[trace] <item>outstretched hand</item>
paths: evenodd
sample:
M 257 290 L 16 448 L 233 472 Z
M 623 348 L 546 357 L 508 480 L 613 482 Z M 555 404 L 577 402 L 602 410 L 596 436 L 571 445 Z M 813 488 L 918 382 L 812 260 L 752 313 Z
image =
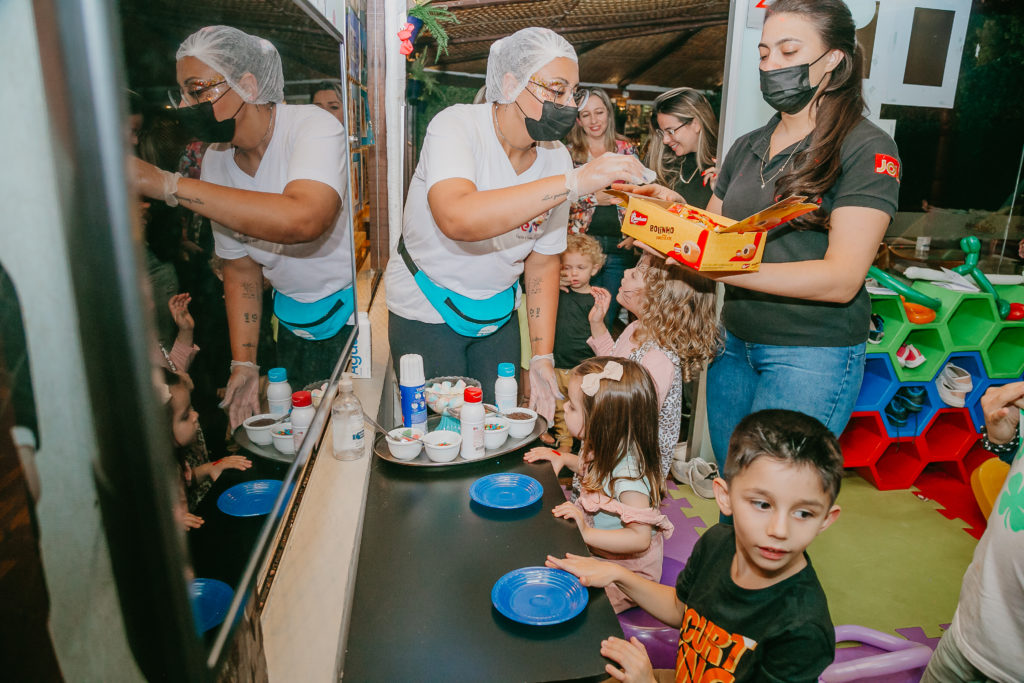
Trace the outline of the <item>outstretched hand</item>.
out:
M 548 567 L 562 569 L 578 577 L 583 586 L 598 588 L 603 588 L 613 583 L 622 571 L 629 571 L 614 563 L 592 557 L 588 557 L 567 553 L 564 558 L 548 555 L 544 564 Z
M 194 320 L 188 310 L 188 306 L 191 301 L 191 296 L 187 293 L 182 293 L 172 296 L 168 301 L 168 305 L 172 318 L 179 329 L 183 331 L 192 331 L 195 326 Z
M 621 669 L 609 664 L 605 668 L 606 672 L 613 678 L 624 683 L 651 683 L 655 681 L 653 667 L 645 647 L 641 641 L 634 636 L 628 641 L 615 637 L 610 637 L 601 642 L 601 655 L 617 663 Z
M 606 289 L 601 287 L 591 286 L 591 293 L 594 299 L 594 303 L 588 314 L 588 320 L 592 325 L 600 323 L 603 324 L 604 319 L 610 306 L 611 300 L 611 293 Z
M 612 188 L 630 193 L 676 203 L 685 203 L 683 196 L 666 187 L 656 184 L 637 185 L 625 183 L 613 183 Z

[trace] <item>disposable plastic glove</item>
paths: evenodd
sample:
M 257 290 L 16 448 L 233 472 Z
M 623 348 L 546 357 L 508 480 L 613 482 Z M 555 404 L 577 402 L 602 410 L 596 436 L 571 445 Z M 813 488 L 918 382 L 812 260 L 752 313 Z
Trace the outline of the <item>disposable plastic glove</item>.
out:
M 560 400 L 564 398 L 559 391 L 553 363 L 553 354 L 532 356 L 529 369 L 530 395 L 529 407 L 545 418 L 550 425 L 553 420 L 556 400 Z
M 232 369 L 226 388 L 224 398 L 219 407 L 226 408 L 229 416 L 230 427 L 232 431 L 246 419 L 260 411 L 258 396 L 259 384 L 259 366 L 254 363 L 232 361 Z
M 624 182 L 638 185 L 651 182 L 656 179 L 656 174 L 642 165 L 636 158 L 630 155 L 607 152 L 599 157 L 566 173 L 566 187 L 569 191 L 569 201 L 576 201 L 581 196 L 587 195 L 611 186 L 614 182 Z

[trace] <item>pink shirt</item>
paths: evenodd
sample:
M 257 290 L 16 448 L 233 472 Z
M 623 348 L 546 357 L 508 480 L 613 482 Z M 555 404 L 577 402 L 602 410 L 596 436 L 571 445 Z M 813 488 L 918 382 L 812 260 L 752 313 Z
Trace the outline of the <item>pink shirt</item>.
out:
M 641 364 L 647 369 L 654 381 L 657 390 L 659 409 L 663 404 L 673 381 L 675 366 L 671 359 L 658 348 L 653 348 L 645 355 Z M 635 320 L 625 328 L 619 338 L 613 341 L 611 335 L 607 332 L 595 339 L 592 335 L 587 342 L 597 355 L 621 357 L 626 358 L 637 346 L 633 340 L 633 334 L 639 323 Z

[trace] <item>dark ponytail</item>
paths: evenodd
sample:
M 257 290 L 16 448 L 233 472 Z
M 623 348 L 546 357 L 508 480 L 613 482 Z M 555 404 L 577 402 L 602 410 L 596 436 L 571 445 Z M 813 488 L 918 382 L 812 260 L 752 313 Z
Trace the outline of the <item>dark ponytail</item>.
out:
M 856 27 L 849 9 L 843 0 L 776 0 L 768 9 L 767 16 L 786 13 L 801 15 L 815 26 L 825 47 L 830 50 L 840 50 L 844 57 L 830 74 L 828 85 L 812 103 L 817 109 L 809 147 L 795 156 L 792 170 L 782 175 L 776 184 L 776 196 L 782 198 L 792 195 L 804 195 L 812 199 L 820 198 L 835 184 L 841 172 L 841 149 L 846 136 L 862 119 L 866 107 L 862 91 L 864 54 L 856 39 Z M 798 229 L 829 228 L 829 214 L 820 209 L 793 221 L 792 225 Z

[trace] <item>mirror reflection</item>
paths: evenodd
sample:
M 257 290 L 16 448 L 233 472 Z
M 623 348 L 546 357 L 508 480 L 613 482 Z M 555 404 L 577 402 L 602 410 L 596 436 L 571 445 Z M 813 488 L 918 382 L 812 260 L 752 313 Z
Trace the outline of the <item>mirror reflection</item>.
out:
M 180 503 L 175 517 L 186 532 L 193 565 L 190 577 L 196 628 L 211 642 L 237 590 L 249 590 L 238 583 L 249 561 L 275 502 L 294 474 L 292 464 L 312 421 L 326 383 L 352 339 L 355 273 L 349 187 L 350 177 L 344 82 L 338 41 L 292 3 L 283 0 L 263 3 L 210 3 L 184 12 L 173 2 L 126 2 L 121 4 L 130 109 L 130 167 L 138 192 L 146 269 L 159 348 L 160 378 L 180 475 Z

